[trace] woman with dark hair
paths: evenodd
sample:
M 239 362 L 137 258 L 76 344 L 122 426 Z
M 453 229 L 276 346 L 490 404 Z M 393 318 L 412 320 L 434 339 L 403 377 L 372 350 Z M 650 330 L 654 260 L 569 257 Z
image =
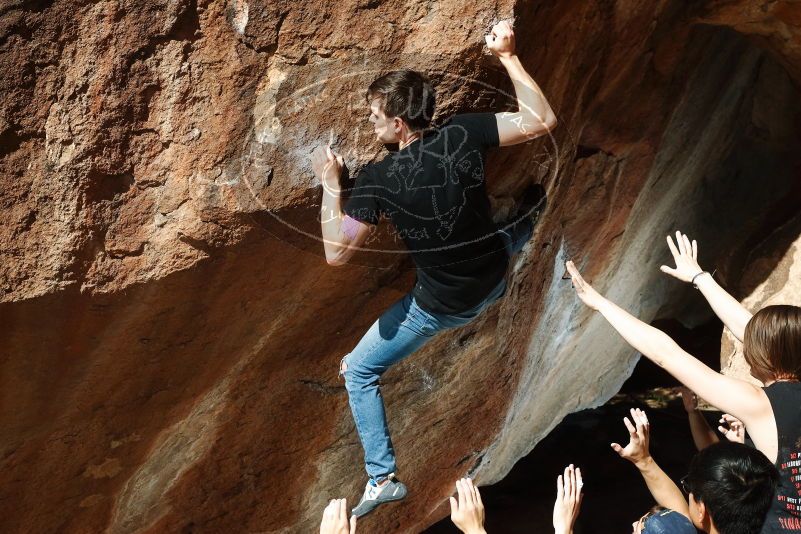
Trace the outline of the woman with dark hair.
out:
M 697 260 L 697 243 L 677 231 L 677 244 L 668 236 L 668 243 L 677 267 L 662 266 L 662 271 L 693 285 L 700 290 L 718 316 L 734 335 L 744 343 L 744 355 L 754 377 L 763 383 L 764 387 L 720 374 L 686 352 L 665 333 L 637 319 L 601 295 L 586 282 L 571 261 L 566 264 L 578 295 L 585 304 L 602 314 L 630 345 L 718 409 L 732 415 L 743 422 L 756 447 L 779 469 L 781 484 L 764 523 L 763 533 L 801 530 L 801 468 L 801 384 L 798 380 L 801 375 L 801 307 L 787 305 L 769 306 L 752 315 L 736 300 L 717 284 L 711 275 L 699 267 Z

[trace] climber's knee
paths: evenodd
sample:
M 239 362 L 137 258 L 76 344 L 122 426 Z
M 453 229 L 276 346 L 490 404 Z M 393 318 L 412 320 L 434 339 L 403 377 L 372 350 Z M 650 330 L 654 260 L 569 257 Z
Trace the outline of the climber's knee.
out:
M 346 390 L 351 391 L 362 390 L 371 386 L 378 384 L 380 376 L 360 361 L 354 361 L 349 355 L 342 359 L 339 370 L 340 374 L 344 379 Z

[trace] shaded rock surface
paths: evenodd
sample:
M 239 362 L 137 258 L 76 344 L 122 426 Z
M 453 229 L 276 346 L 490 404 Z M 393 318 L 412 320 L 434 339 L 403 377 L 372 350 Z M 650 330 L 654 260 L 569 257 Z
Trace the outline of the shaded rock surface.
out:
M 751 249 L 799 212 L 799 13 L 793 2 L 605 2 L 414 2 L 409 0 L 338 3 L 177 0 L 135 2 L 7 2 L 0 9 L 0 323 L 4 342 L 0 362 L 0 513 L 7 532 L 311 532 L 328 497 L 358 494 L 364 481 L 359 447 L 336 366 L 380 312 L 410 288 L 414 274 L 386 228 L 372 241 L 375 249 L 343 269 L 326 266 L 318 236 L 319 189 L 306 158 L 313 147 L 332 139 L 352 170 L 384 153 L 372 140 L 362 91 L 379 72 L 403 66 L 429 72 L 437 84 L 440 120 L 458 111 L 509 109 L 512 86 L 494 59 L 483 54 L 483 35 L 493 21 L 515 15 L 519 56 L 551 100 L 561 123 L 553 137 L 492 153 L 487 166 L 488 187 L 496 205 L 508 204 L 532 179 L 545 185 L 549 208 L 516 265 L 507 297 L 469 327 L 443 335 L 385 376 L 384 392 L 402 476 L 413 490 L 404 506 L 388 507 L 368 519 L 378 530 L 416 532 L 442 517 L 453 480 L 469 472 L 484 484 L 497 481 L 568 413 L 606 402 L 629 375 L 637 358 L 599 318 L 583 309 L 562 277 L 564 260 L 572 257 L 601 290 L 642 318 L 687 317 L 692 326 L 709 320 L 692 291 L 658 273 L 668 256 L 662 236 L 678 227 L 696 237 L 723 277 L 738 278 Z
M 574 528 L 576 534 L 617 534 L 630 531 L 632 523 L 654 506 L 655 502 L 637 469 L 630 463 L 620 458 L 610 447 L 610 443 L 627 441 L 627 430 L 622 421 L 632 407 L 645 410 L 651 423 L 650 450 L 657 462 L 675 482 L 687 474 L 690 462 L 696 451 L 692 438 L 687 415 L 679 395 L 679 382 L 646 358 L 640 358 L 632 374 L 621 387 L 620 392 L 602 406 L 569 414 L 528 454 L 517 462 L 508 474 L 499 482 L 481 489 L 482 500 L 485 504 L 487 531 L 500 534 L 514 534 L 522 532 L 547 532 L 552 529 L 552 515 L 555 490 L 552 483 L 568 464 L 572 463 L 582 469 L 585 484 L 581 512 Z M 658 320 L 654 325 L 668 333 L 682 348 L 714 367 L 719 360 L 722 323 L 714 318 L 697 328 L 689 330 L 675 320 Z M 448 516 L 427 530 L 426 534 L 459 533 Z M 720 412 L 702 411 L 712 428 L 716 428 Z
M 529 455 L 519 461 L 502 481 L 481 490 L 486 510 L 486 528 L 489 533 L 510 534 L 553 531 L 552 520 L 556 478 L 570 462 L 581 468 L 585 483 L 580 514 L 574 528 L 575 534 L 617 534 L 630 531 L 632 524 L 653 507 L 655 503 L 638 471 L 614 452 L 608 443 L 626 440 L 627 434 L 622 422 L 632 406 L 646 410 L 652 425 L 651 451 L 661 468 L 676 481 L 687 474 L 689 463 L 695 451 L 685 412 L 679 399 L 664 407 L 656 408 L 632 399 L 621 398 L 613 400 L 601 407 L 570 414 L 541 441 Z M 447 517 L 427 530 L 425 534 L 456 534 L 460 532 Z M 707 418 L 716 421 L 711 413 Z

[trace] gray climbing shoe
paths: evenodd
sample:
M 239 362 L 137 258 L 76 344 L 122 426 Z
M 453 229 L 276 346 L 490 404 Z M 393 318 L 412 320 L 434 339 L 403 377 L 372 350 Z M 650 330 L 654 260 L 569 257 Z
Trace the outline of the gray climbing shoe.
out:
M 380 505 L 385 503 L 402 500 L 407 496 L 407 489 L 405 485 L 396 479 L 393 473 L 388 476 L 388 482 L 382 486 L 374 486 L 369 480 L 366 486 L 365 491 L 358 505 L 352 510 L 352 514 L 358 518 L 368 514 Z

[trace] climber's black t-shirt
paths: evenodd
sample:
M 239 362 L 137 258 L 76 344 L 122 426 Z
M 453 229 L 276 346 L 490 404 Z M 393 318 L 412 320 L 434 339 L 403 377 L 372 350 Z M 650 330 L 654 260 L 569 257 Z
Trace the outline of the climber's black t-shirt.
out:
M 343 211 L 353 219 L 376 225 L 381 215 L 389 217 L 413 258 L 417 268 L 417 281 L 412 293 L 419 305 L 429 312 L 451 314 L 463 312 L 479 304 L 501 281 L 507 268 L 508 258 L 490 213 L 490 206 L 485 187 L 484 166 L 486 149 L 499 146 L 499 138 L 495 116 L 491 112 L 454 115 L 444 126 L 426 132 L 422 138 L 360 171 Z

